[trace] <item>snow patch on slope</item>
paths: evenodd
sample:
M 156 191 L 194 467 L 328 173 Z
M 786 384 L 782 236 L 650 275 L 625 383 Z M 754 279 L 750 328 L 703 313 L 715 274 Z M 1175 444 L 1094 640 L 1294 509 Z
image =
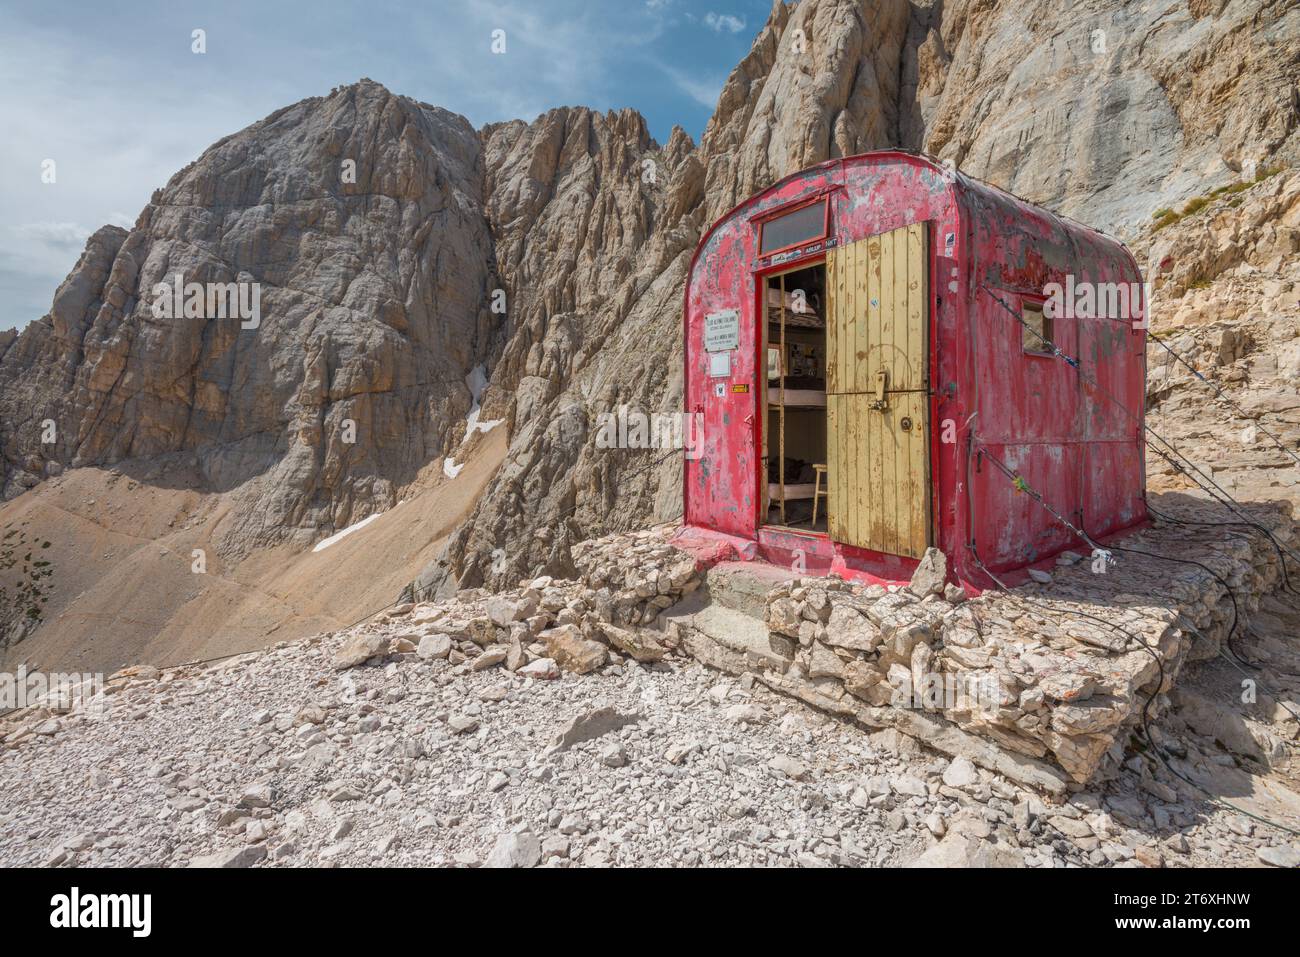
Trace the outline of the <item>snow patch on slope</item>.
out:
M 375 520 L 383 513 L 375 513 L 319 542 L 313 547 L 313 552 L 319 552 L 361 529 Z
M 466 383 L 471 392 L 472 398 L 472 405 L 466 420 L 466 430 L 462 445 L 476 432 L 488 433 L 504 420 L 493 420 L 479 421 L 481 406 L 480 401 L 488 383 L 486 372 L 483 365 L 479 365 L 472 370 L 466 378 Z
M 481 398 L 489 382 L 484 365 L 478 365 L 468 374 L 465 381 L 472 395 L 472 404 L 466 420 L 466 431 L 461 443 L 462 448 L 475 432 L 488 433 L 503 421 L 502 419 L 480 421 L 481 405 Z M 457 464 L 454 457 L 448 455 L 443 461 L 443 471 L 446 478 L 454 480 L 464 467 L 464 463 Z

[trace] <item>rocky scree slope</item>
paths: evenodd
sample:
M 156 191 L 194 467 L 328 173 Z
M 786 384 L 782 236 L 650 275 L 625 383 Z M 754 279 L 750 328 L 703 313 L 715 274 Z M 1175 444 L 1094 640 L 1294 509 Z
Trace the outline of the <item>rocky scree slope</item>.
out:
M 673 627 L 659 633 L 644 627 L 702 582 L 696 563 L 649 531 L 579 548 L 580 580 L 526 579 L 504 595 L 471 589 L 438 604 L 404 604 L 354 628 L 213 664 L 124 669 L 91 697 L 71 705 L 53 697 L 0 719 L 0 788 L 14 799 L 0 810 L 0 862 L 27 865 L 444 865 L 448 866 L 753 865 L 1081 866 L 1296 865 L 1300 849 L 1285 835 L 1215 804 L 1143 753 L 1133 754 L 1116 778 L 1050 801 L 963 756 L 937 756 L 891 728 L 869 735 L 769 691 L 751 672 L 732 680 L 682 658 Z M 1300 813 L 1294 793 L 1221 763 L 1224 727 L 1204 723 L 1213 707 L 1177 735 L 1183 764 L 1215 779 L 1245 810 L 1271 817 Z

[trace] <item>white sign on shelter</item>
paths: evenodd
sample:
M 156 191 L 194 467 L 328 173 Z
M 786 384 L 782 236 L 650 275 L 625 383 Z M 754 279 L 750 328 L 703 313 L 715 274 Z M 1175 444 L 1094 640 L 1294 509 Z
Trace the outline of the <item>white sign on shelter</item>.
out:
M 733 309 L 707 314 L 705 318 L 705 347 L 708 352 L 730 351 L 737 348 L 739 344 L 739 312 Z

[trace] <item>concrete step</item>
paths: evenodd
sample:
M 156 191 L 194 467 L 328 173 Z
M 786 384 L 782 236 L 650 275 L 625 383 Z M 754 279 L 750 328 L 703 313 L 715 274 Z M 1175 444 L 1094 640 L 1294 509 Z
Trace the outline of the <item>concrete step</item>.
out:
M 751 653 L 766 656 L 770 654 L 767 629 L 763 622 L 746 613 L 715 603 L 707 606 L 694 616 L 692 623 L 694 627 L 725 647 L 742 654 Z
M 750 670 L 765 663 L 783 673 L 788 664 L 771 650 L 768 631 L 761 614 L 761 604 L 758 616 L 722 604 L 701 588 L 659 616 L 661 625 L 666 628 L 673 624 L 678 625 L 688 650 L 693 657 L 712 667 L 733 673 Z
M 704 586 L 714 603 L 736 611 L 761 621 L 764 616 L 766 594 L 775 586 L 798 576 L 792 570 L 761 562 L 722 562 L 709 569 Z

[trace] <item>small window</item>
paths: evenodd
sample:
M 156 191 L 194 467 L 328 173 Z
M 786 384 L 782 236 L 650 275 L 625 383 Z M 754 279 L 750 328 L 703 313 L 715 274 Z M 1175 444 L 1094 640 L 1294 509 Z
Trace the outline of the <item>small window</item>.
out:
M 766 221 L 760 224 L 760 247 L 759 254 L 763 256 L 824 238 L 827 231 L 827 205 L 824 199 Z
M 1051 354 L 1054 342 L 1053 317 L 1045 312 L 1043 303 L 1022 301 L 1022 347 L 1024 352 L 1030 354 Z

